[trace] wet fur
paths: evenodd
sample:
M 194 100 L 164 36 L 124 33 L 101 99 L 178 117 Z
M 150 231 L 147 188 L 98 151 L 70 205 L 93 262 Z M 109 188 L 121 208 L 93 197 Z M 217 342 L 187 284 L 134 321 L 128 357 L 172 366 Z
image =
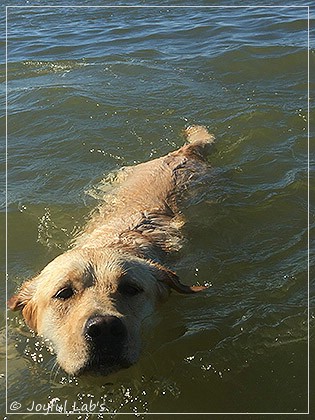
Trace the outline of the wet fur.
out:
M 105 374 L 129 366 L 138 360 L 141 348 L 141 327 L 143 320 L 153 312 L 158 304 L 167 298 L 171 289 L 184 293 L 193 293 L 203 290 L 205 286 L 186 286 L 182 284 L 176 274 L 163 264 L 166 253 L 179 248 L 181 239 L 180 227 L 184 224 L 179 208 L 179 196 L 184 189 L 189 187 L 191 180 L 209 168 L 206 157 L 214 139 L 203 126 L 193 126 L 186 129 L 188 143 L 179 149 L 163 157 L 122 170 L 120 184 L 96 210 L 83 231 L 74 241 L 72 248 L 49 263 L 38 276 L 25 282 L 20 289 L 7 303 L 11 310 L 21 310 L 24 318 L 30 328 L 47 338 L 53 343 L 60 366 L 68 373 L 75 374 L 89 370 L 94 370 Z M 118 356 L 108 356 L 111 344 L 103 340 L 106 345 L 96 350 L 87 338 L 86 329 L 87 321 L 94 317 L 110 317 L 122 323 L 127 332 L 121 343 Z M 64 289 L 73 295 L 60 299 L 60 293 Z

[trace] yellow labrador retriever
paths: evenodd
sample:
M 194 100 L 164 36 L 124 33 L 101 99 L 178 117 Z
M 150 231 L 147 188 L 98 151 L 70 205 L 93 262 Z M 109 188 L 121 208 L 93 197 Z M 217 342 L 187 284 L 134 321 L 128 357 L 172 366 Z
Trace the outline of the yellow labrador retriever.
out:
M 139 359 L 141 343 L 141 324 L 153 311 L 157 304 L 167 298 L 171 289 L 181 293 L 193 293 L 203 290 L 207 286 L 188 286 L 182 284 L 176 274 L 163 265 L 163 255 L 179 246 L 181 219 L 178 207 L 179 192 L 186 188 L 194 177 L 208 168 L 206 157 L 209 147 L 215 138 L 202 126 L 191 126 L 186 129 L 187 144 L 166 156 L 122 170 L 120 184 L 95 211 L 84 230 L 76 239 L 71 249 L 54 259 L 35 277 L 25 282 L 17 293 L 7 302 L 11 310 L 21 310 L 24 318 L 30 328 L 51 341 L 54 347 L 59 365 L 69 374 L 77 374 L 88 371 L 98 372 L 105 374 L 134 364 Z

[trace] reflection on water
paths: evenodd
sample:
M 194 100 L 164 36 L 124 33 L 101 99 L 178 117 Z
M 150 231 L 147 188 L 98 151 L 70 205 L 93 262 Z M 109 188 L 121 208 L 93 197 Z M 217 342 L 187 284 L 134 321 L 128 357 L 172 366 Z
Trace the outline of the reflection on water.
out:
M 137 365 L 108 377 L 68 377 L 57 367 L 51 346 L 29 332 L 18 314 L 8 313 L 8 399 L 21 404 L 19 411 L 28 413 L 48 407 L 55 413 L 58 405 L 64 410 L 99 412 L 213 412 L 278 412 L 297 413 L 307 411 L 307 334 L 308 330 L 307 293 L 307 8 L 134 8 L 49 8 L 9 9 L 8 36 L 8 247 L 9 295 L 26 278 L 32 276 L 59 253 L 65 250 L 82 227 L 100 195 L 110 192 L 121 169 L 167 153 L 183 143 L 183 129 L 187 124 L 204 123 L 218 140 L 209 161 L 214 169 L 185 195 L 185 246 L 170 262 L 185 284 L 208 282 L 211 286 L 203 295 L 184 297 L 173 294 L 154 319 L 154 326 L 144 331 L 145 343 L 141 360 Z

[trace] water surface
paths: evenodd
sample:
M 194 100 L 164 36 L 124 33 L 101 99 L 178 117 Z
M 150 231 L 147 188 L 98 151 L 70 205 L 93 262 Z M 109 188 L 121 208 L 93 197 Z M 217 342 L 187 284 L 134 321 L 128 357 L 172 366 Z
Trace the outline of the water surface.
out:
M 155 328 L 146 333 L 144 354 L 137 365 L 109 377 L 69 378 L 57 369 L 52 351 L 28 331 L 19 314 L 8 312 L 8 404 L 20 403 L 16 412 L 33 413 L 56 400 L 69 411 L 72 407 L 92 412 L 171 413 L 302 413 L 308 411 L 308 309 L 307 248 L 308 234 L 307 211 L 307 8 L 222 8 L 147 8 L 42 8 L 8 8 L 8 291 L 9 295 L 28 277 L 33 275 L 53 258 L 68 247 L 71 239 L 85 223 L 86 216 L 95 205 L 100 181 L 121 167 L 161 156 L 183 144 L 183 129 L 190 123 L 204 124 L 217 138 L 216 147 L 209 159 L 214 170 L 190 194 L 184 213 L 188 221 L 184 229 L 187 240 L 183 249 L 169 262 L 186 284 L 210 282 L 211 286 L 205 293 L 190 297 L 173 294 L 154 319 Z M 6 219 L 4 206 L 0 217 Z M 2 319 L 2 336 L 6 332 Z

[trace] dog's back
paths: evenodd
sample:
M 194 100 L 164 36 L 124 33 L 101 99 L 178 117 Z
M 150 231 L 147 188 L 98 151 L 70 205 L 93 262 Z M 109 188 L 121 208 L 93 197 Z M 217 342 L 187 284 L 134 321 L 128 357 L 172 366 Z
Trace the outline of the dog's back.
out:
M 188 143 L 183 147 L 160 158 L 140 164 L 128 169 L 122 182 L 111 196 L 110 200 L 101 205 L 91 219 L 83 233 L 76 239 L 75 246 L 88 246 L 92 242 L 99 241 L 99 246 L 123 247 L 141 256 L 157 259 L 160 253 L 178 249 L 181 237 L 179 227 L 183 224 L 183 220 L 179 216 L 178 199 L 179 193 L 185 189 L 193 178 L 195 174 L 199 174 L 208 167 L 206 157 L 215 138 L 202 126 L 190 126 L 185 131 Z

